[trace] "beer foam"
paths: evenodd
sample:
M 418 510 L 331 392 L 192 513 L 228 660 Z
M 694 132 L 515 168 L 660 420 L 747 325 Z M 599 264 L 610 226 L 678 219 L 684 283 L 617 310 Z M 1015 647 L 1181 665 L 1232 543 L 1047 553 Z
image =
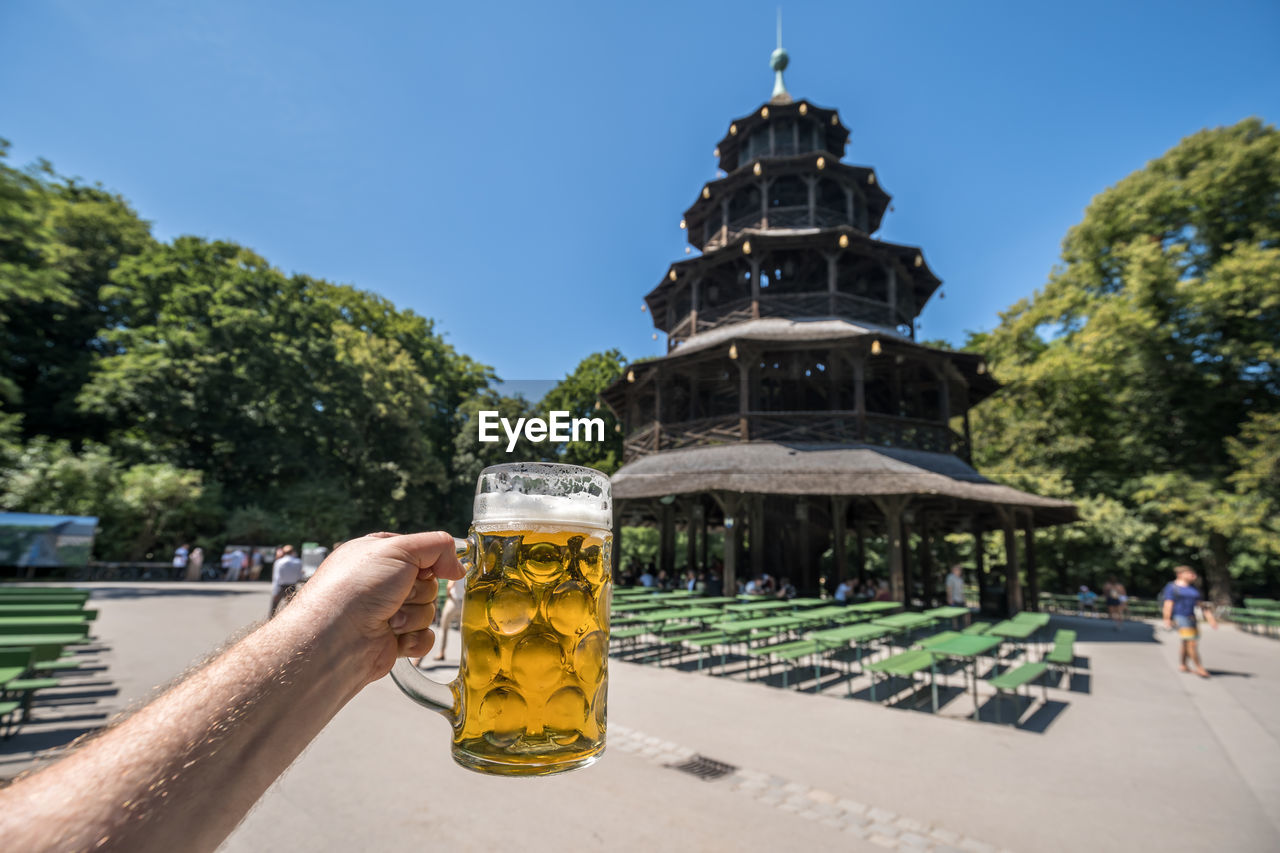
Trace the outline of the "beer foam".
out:
M 609 530 L 612 526 L 612 514 L 609 496 L 584 493 L 569 495 L 524 494 L 517 492 L 490 492 L 475 495 L 473 522 L 478 528 L 497 524 L 542 525 L 587 526 Z

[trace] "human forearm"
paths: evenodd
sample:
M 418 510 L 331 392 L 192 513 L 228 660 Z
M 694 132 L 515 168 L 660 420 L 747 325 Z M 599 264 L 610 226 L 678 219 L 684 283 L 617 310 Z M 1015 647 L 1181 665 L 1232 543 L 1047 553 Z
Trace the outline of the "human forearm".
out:
M 263 792 L 326 723 L 365 684 L 375 650 L 353 645 L 335 620 L 317 621 L 312 614 L 290 608 L 145 708 L 86 747 L 23 783 L 0 793 L 0 824 L 9 849 L 36 850 L 122 849 L 133 850 L 212 850 L 224 839 Z

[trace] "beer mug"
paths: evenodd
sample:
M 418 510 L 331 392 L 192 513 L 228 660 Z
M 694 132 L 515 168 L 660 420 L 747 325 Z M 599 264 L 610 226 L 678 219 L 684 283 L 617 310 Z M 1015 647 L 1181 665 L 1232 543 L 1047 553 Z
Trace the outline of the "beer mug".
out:
M 609 478 L 594 469 L 560 464 L 520 463 L 487 467 L 478 478 L 470 536 L 455 543 L 466 571 L 461 620 L 461 659 L 458 677 L 447 686 L 428 678 L 403 657 L 390 672 L 394 681 L 410 698 L 442 714 L 453 726 L 452 755 L 457 764 L 479 772 L 510 776 L 543 775 L 589 766 L 604 752 L 605 740 L 612 555 L 612 510 Z

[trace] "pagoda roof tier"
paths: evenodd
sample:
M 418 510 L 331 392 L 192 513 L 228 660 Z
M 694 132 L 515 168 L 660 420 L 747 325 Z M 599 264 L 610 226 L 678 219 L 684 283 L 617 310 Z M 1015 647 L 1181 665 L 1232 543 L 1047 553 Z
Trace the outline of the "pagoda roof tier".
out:
M 861 497 L 918 496 L 924 501 L 950 505 L 954 511 L 981 514 L 983 508 L 1017 508 L 1030 510 L 1037 526 L 1070 523 L 1077 519 L 1076 507 L 1069 502 L 1039 496 L 992 482 L 951 454 L 879 446 L 760 442 L 746 442 L 670 450 L 637 459 L 621 467 L 612 477 L 612 492 L 615 500 L 634 500 L 712 492 L 773 495 L 808 495 Z
M 893 358 L 900 355 L 950 364 L 968 388 L 967 406 L 976 405 L 998 391 L 1001 385 L 990 373 L 984 356 L 975 353 L 938 349 L 919 344 L 889 329 L 861 325 L 840 319 L 794 320 L 782 318 L 760 318 L 714 329 L 692 336 L 666 355 L 631 364 L 619 379 L 600 392 L 600 399 L 617 412 L 623 411 L 628 385 L 643 382 L 662 365 L 681 364 L 701 357 L 745 354 L 749 348 L 812 348 L 827 344 L 858 343 L 869 357 Z M 877 342 L 881 355 L 873 356 L 873 345 Z M 961 414 L 964 410 L 958 408 L 953 414 Z M 963 401 L 953 400 L 957 408 Z
M 700 245 L 692 236 L 700 231 L 702 222 L 719 207 L 722 201 L 737 190 L 761 179 L 792 175 L 833 177 L 857 188 L 866 199 L 869 222 L 866 230 L 870 234 L 876 232 L 892 198 L 881 185 L 873 169 L 866 166 L 849 165 L 822 153 L 808 152 L 791 156 L 757 158 L 724 177 L 706 183 L 695 202 L 685 211 L 684 217 L 691 244 Z
M 829 228 L 813 228 L 749 230 L 740 233 L 720 248 L 692 258 L 670 264 L 666 276 L 644 297 L 656 329 L 667 333 L 667 304 L 672 294 L 685 285 L 689 276 L 714 267 L 735 257 L 764 255 L 772 250 L 789 249 L 816 249 L 875 258 L 897 263 L 910 280 L 914 295 L 917 315 L 942 282 L 928 266 L 919 247 L 891 243 L 871 238 L 864 232 L 851 226 L 843 225 Z
M 743 142 L 757 129 L 769 122 L 784 118 L 792 119 L 807 118 L 815 121 L 823 128 L 822 141 L 825 150 L 834 155 L 837 160 L 844 156 L 850 133 L 840 120 L 836 110 L 816 106 L 805 99 L 788 103 L 771 101 L 748 115 L 732 121 L 726 135 L 719 143 L 716 149 L 721 169 L 727 173 L 733 172 L 739 165 Z

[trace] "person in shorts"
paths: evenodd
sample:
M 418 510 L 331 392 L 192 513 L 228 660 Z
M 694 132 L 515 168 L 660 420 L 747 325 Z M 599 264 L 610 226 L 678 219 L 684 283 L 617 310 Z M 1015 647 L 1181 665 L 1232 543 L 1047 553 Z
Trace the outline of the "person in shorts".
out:
M 1166 585 L 1162 592 L 1164 624 L 1166 628 L 1177 628 L 1181 642 L 1180 671 L 1184 672 L 1193 671 L 1202 678 L 1209 678 L 1210 674 L 1202 665 L 1198 650 L 1199 635 L 1196 616 L 1197 607 L 1207 621 L 1216 631 L 1218 624 L 1212 610 L 1202 599 L 1201 594 L 1194 584 L 1197 579 L 1196 571 L 1184 565 L 1175 568 L 1175 580 Z
M 439 646 L 434 658 L 438 661 L 444 660 L 450 626 L 456 624 L 461 630 L 461 617 L 463 601 L 465 596 L 465 578 L 450 581 L 447 590 L 447 598 L 441 615 L 440 626 L 437 636 Z

